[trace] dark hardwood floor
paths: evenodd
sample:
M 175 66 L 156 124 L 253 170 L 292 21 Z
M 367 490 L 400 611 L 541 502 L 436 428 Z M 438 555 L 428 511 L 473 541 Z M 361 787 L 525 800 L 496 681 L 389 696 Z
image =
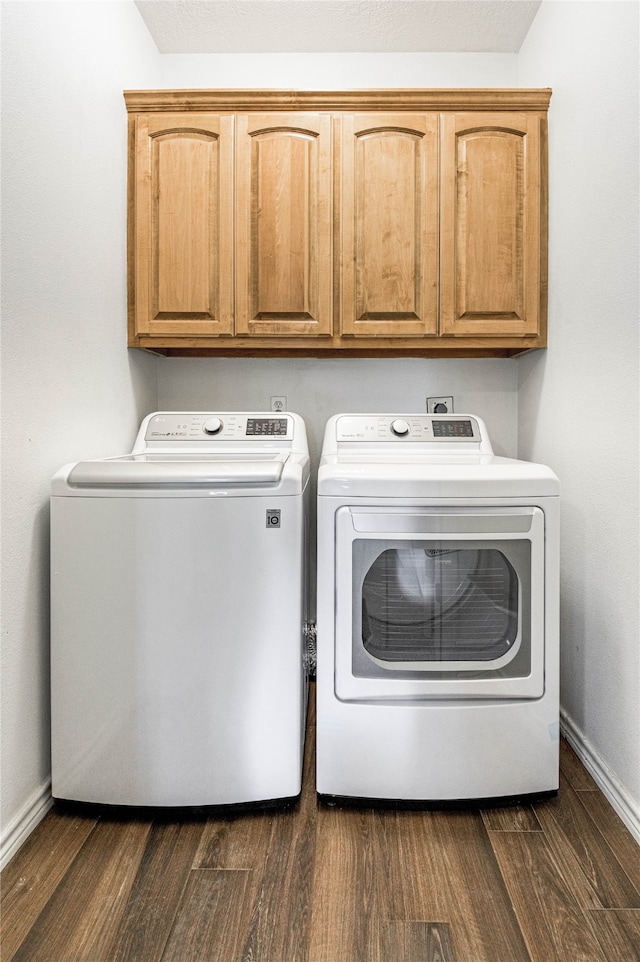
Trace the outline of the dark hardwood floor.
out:
M 561 746 L 561 788 L 558 798 L 523 807 L 456 811 L 336 808 L 316 803 L 313 773 L 314 720 L 311 715 L 307 743 L 305 781 L 300 804 L 288 811 L 172 821 L 107 819 L 51 811 L 2 874 L 2 962 L 566 962 L 640 962 L 640 850 L 565 741 Z

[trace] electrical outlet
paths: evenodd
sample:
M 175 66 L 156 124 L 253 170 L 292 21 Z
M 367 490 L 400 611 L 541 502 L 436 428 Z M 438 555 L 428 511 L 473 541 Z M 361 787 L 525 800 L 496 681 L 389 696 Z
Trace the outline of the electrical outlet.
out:
M 440 397 L 427 397 L 427 412 L 433 414 L 449 414 L 453 413 L 453 396 L 442 396 Z
M 271 396 L 270 399 L 271 410 L 275 412 L 284 412 L 287 407 L 287 400 L 286 396 Z

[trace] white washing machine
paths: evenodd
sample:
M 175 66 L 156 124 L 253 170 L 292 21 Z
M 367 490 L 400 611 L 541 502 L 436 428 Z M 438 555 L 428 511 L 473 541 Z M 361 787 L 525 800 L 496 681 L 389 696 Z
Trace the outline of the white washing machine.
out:
M 51 493 L 51 554 L 52 790 L 54 798 L 123 806 L 214 806 L 293 799 L 300 793 L 307 683 L 303 660 L 303 627 L 306 616 L 306 540 L 309 463 L 305 425 L 298 415 L 265 413 L 157 412 L 143 420 L 131 455 L 68 465 L 53 477 Z
M 327 424 L 318 479 L 317 716 L 317 789 L 320 795 L 429 802 L 519 798 L 558 791 L 559 709 L 558 645 L 559 483 L 551 469 L 541 465 L 495 456 L 483 421 L 472 415 L 355 415 L 336 415 Z

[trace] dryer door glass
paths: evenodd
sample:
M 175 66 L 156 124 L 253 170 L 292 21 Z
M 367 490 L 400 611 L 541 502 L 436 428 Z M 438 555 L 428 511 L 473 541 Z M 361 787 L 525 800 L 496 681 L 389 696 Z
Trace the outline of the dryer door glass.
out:
M 520 677 L 530 673 L 531 605 L 531 540 L 517 536 L 506 539 L 500 531 L 497 537 L 462 538 L 457 537 L 405 538 L 354 537 L 351 546 L 353 672 L 358 676 L 371 677 L 408 673 L 468 676 L 473 673 Z
M 389 507 L 382 506 L 342 506 L 336 513 L 335 584 L 335 693 L 344 700 L 368 698 L 540 697 L 544 690 L 544 513 L 536 506 Z
M 519 584 L 516 572 L 503 552 L 495 548 L 456 547 L 450 543 L 439 545 L 418 543 L 407 547 L 384 549 L 370 566 L 362 582 L 362 642 L 366 651 L 376 659 L 389 662 L 491 662 L 501 658 L 511 650 L 518 637 Z

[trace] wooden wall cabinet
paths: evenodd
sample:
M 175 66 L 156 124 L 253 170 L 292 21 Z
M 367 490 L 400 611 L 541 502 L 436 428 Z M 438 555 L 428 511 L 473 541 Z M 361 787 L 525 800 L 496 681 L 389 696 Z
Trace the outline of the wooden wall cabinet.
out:
M 229 91 L 132 91 L 124 93 L 129 113 L 129 344 L 168 355 L 403 356 L 511 356 L 546 345 L 547 174 L 546 127 L 550 90 L 388 90 L 343 92 Z
M 240 336 L 330 336 L 332 332 L 332 140 L 330 115 L 294 113 L 241 115 L 236 118 L 236 232 L 235 255 L 236 283 L 236 334 Z
M 541 231 L 540 136 L 538 119 L 522 113 L 447 114 L 442 119 L 440 300 L 440 332 L 444 335 L 495 337 L 537 336 L 542 318 L 541 275 L 542 238 Z
M 232 335 L 234 330 L 232 185 L 233 181 L 233 117 L 205 113 L 140 114 L 136 119 L 135 164 L 130 185 L 130 271 L 132 275 L 135 311 L 135 336 L 161 344 L 165 338 Z
M 421 338 L 438 334 L 438 115 L 364 115 L 347 115 L 342 119 L 341 168 L 341 293 L 340 330 L 343 336 L 366 337 Z

